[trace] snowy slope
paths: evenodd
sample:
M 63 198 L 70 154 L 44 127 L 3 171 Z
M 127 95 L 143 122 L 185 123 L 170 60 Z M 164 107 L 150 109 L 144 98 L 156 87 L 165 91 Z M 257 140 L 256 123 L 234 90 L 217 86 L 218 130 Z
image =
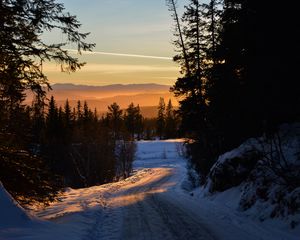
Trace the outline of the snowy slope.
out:
M 249 139 L 238 147 L 220 156 L 210 171 L 206 184 L 197 191 L 198 196 L 210 199 L 215 202 L 221 203 L 234 210 L 238 209 L 256 221 L 263 222 L 264 226 L 270 225 L 274 228 L 293 233 L 295 235 L 300 236 L 300 189 L 297 174 L 299 180 L 300 161 L 299 155 L 300 145 L 300 123 L 282 125 L 279 130 L 278 135 L 274 135 L 272 141 L 264 137 Z M 284 176 L 287 180 L 291 179 L 294 181 L 285 181 Z M 297 181 L 298 185 L 290 184 Z
M 198 194 L 193 195 L 182 189 L 182 184 L 186 179 L 187 172 L 186 167 L 186 160 L 177 154 L 181 140 L 171 141 L 139 141 L 133 176 L 123 181 L 79 190 L 68 189 L 61 197 L 59 201 L 44 209 L 33 209 L 33 213 L 42 219 L 47 220 L 39 225 L 24 226 L 21 222 L 13 228 L 5 227 L 0 230 L 0 239 L 27 239 L 57 239 L 83 239 L 87 240 L 100 239 L 197 239 L 208 240 L 212 239 L 221 240 L 254 240 L 258 239 L 267 240 L 295 240 L 299 238 L 295 233 L 281 230 L 276 228 L 277 225 L 255 221 L 247 217 L 242 213 L 232 209 L 230 205 L 223 204 L 222 200 L 233 200 L 240 193 L 236 190 L 220 198 L 216 197 L 215 199 L 203 197 Z
M 18 203 L 14 201 L 10 194 L 5 190 L 1 182 L 0 183 L 0 215 L 1 213 L 0 222 L 0 228 L 5 228 L 12 227 L 20 225 L 24 226 L 30 224 L 32 220 L 30 216 L 21 207 Z

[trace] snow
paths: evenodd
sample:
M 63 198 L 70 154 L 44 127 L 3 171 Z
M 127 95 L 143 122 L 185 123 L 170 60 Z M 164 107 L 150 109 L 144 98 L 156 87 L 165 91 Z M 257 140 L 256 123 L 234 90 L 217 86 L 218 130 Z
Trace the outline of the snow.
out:
M 300 188 L 296 186 L 289 186 L 282 181 L 278 175 L 274 174 L 266 163 L 265 155 L 269 156 L 273 150 L 270 144 L 270 138 L 266 139 L 264 136 L 256 139 L 249 139 L 238 147 L 220 156 L 210 171 L 206 184 L 199 191 L 199 196 L 218 202 L 235 210 L 239 209 L 246 216 L 257 222 L 264 222 L 260 225 L 269 226 L 282 231 L 289 232 L 296 236 L 300 236 L 300 214 L 299 210 L 300 202 Z M 272 154 L 284 164 L 285 174 L 292 179 L 299 174 L 299 166 L 300 162 L 299 155 L 300 144 L 299 140 L 300 124 L 290 124 L 282 125 L 277 133 L 281 140 L 281 153 L 285 160 L 279 155 Z M 231 179 L 236 179 L 236 176 L 242 177 L 242 181 L 237 185 L 232 184 Z M 225 188 L 228 190 L 220 189 L 220 184 L 229 183 Z M 249 161 L 253 161 L 253 164 L 249 165 Z M 251 156 L 250 153 L 259 153 Z M 245 163 L 246 159 L 248 162 L 248 167 Z M 273 141 L 279 141 L 274 137 Z
M 201 188 L 194 190 L 193 194 L 182 187 L 186 184 L 187 178 L 186 160 L 178 152 L 183 140 L 173 140 L 163 141 L 158 140 L 154 141 L 138 141 L 136 159 L 133 165 L 134 169 L 132 176 L 122 181 L 84 189 L 68 189 L 60 196 L 60 200 L 43 209 L 36 207 L 31 209 L 31 214 L 36 216 L 41 220 L 34 220 L 12 201 L 10 196 L 0 187 L 0 198 L 1 202 L 0 209 L 0 239 L 8 240 L 13 239 L 25 240 L 37 239 L 41 240 L 54 239 L 58 240 L 69 239 L 82 239 L 86 240 L 101 239 L 181 239 L 254 240 L 258 239 L 265 240 L 299 240 L 299 236 L 297 231 L 281 227 L 282 222 L 278 221 L 268 222 L 261 222 L 236 209 L 237 203 L 240 193 L 240 187 L 233 188 L 221 193 L 210 195 Z M 11 221 L 6 223 L 6 219 L 15 219 Z
M 19 204 L 15 201 L 13 199 L 9 193 L 5 190 L 1 182 L 0 183 L 0 202 L 1 210 L 0 227 L 3 228 L 13 227 L 19 225 L 25 225 L 30 224 L 32 219 L 31 218 Z

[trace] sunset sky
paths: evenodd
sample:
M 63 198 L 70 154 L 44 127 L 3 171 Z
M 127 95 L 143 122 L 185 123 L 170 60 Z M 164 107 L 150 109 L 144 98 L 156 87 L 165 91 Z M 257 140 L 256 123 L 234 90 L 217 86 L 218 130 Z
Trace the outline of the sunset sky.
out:
M 85 54 L 80 59 L 88 63 L 83 69 L 76 73 L 68 75 L 60 72 L 60 67 L 53 64 L 46 66 L 46 72 L 51 83 L 68 83 L 94 85 L 99 85 L 141 83 L 156 83 L 168 85 L 172 85 L 179 75 L 179 67 L 171 59 L 175 53 L 172 44 L 172 20 L 165 4 L 165 0 L 59 0 L 64 4 L 67 11 L 76 15 L 82 24 L 81 32 L 92 32 L 87 41 L 96 43 L 96 47 L 93 54 Z M 52 33 L 45 36 L 46 40 L 52 42 L 63 41 L 63 34 Z M 182 7 L 184 0 L 179 4 Z M 76 49 L 75 45 L 69 47 Z

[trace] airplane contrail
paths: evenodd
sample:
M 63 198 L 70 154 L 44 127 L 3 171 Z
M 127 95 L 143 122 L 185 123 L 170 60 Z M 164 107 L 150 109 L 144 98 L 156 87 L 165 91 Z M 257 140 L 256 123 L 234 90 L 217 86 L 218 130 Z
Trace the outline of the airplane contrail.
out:
M 126 57 L 143 58 L 153 59 L 168 60 L 172 60 L 172 58 L 170 57 L 155 56 L 147 55 L 129 54 L 121 53 L 116 53 L 108 52 L 96 51 L 92 52 L 88 51 L 82 51 L 83 54 L 94 55 L 106 55 L 115 56 Z M 78 51 L 74 49 L 64 49 L 73 53 L 77 53 Z

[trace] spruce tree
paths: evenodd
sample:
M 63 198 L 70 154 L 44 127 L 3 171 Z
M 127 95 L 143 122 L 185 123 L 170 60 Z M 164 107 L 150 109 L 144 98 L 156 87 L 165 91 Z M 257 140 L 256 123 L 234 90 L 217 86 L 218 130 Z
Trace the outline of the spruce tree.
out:
M 175 46 L 179 49 L 178 53 L 174 58 L 175 61 L 180 61 L 180 59 L 183 64 L 182 65 L 182 72 L 185 72 L 187 76 L 190 76 L 190 67 L 188 58 L 187 51 L 184 39 L 180 17 L 177 10 L 177 0 L 166 0 L 166 3 L 173 19 L 175 24 L 174 35 L 179 38 L 177 39 L 173 42 Z
M 71 109 L 68 99 L 67 99 L 64 106 L 64 125 L 66 129 L 70 130 L 72 126 L 73 122 L 72 124 L 72 118 L 73 118 Z
M 83 117 L 81 102 L 79 99 L 77 102 L 77 110 L 76 108 L 77 112 L 76 117 L 78 123 L 80 123 L 82 120 L 82 115 Z
M 205 84 L 206 80 L 205 71 L 206 66 L 204 34 L 205 22 L 202 15 L 203 9 L 203 5 L 197 0 L 189 0 L 188 4 L 185 7 L 185 11 L 182 17 L 182 31 L 184 38 L 184 43 L 185 49 L 179 48 L 178 51 L 186 51 L 189 68 L 189 72 L 186 71 L 185 60 L 180 53 L 173 58 L 181 65 L 183 77 L 178 78 L 172 89 L 176 96 L 184 97 L 180 102 L 180 106 L 179 110 L 182 117 L 182 129 L 191 134 L 195 135 L 196 132 L 204 132 L 206 127 L 205 118 L 206 120 L 206 108 L 207 108 L 205 92 Z
M 212 1 L 208 4 L 203 4 L 196 0 L 189 0 L 182 17 L 182 25 L 185 50 L 178 44 L 174 46 L 179 46 L 178 51 L 186 51 L 190 72 L 186 72 L 185 62 L 182 54 L 176 55 L 174 58 L 181 66 L 183 77 L 178 78 L 172 89 L 176 96 L 182 97 L 179 108 L 179 112 L 181 119 L 181 129 L 188 137 L 194 139 L 193 143 L 189 145 L 192 160 L 197 166 L 203 177 L 207 174 L 215 159 L 214 142 L 211 132 L 211 123 L 209 117 L 209 103 L 208 89 L 211 83 L 211 68 L 215 65 L 216 61 L 215 53 L 219 39 L 218 34 L 220 18 L 216 1 Z
M 138 106 L 134 106 L 134 105 L 132 102 L 128 107 L 125 112 L 124 119 L 125 125 L 127 130 L 130 134 L 132 139 L 136 138 L 135 137 L 135 134 L 137 134 L 138 139 L 140 139 L 143 129 L 142 120 L 142 116 L 140 112 L 140 108 L 138 104 Z
M 35 143 L 36 147 L 37 148 L 38 143 L 40 145 L 43 137 L 44 137 L 45 131 L 45 111 L 46 105 L 44 101 L 39 97 L 38 97 L 34 99 L 31 107 L 32 115 L 32 133 L 33 138 L 32 140 L 34 145 Z M 37 150 L 35 151 L 39 151 L 39 149 L 35 149 Z
M 160 98 L 158 108 L 158 113 L 156 123 L 156 132 L 157 136 L 161 139 L 163 139 L 165 131 L 165 105 L 164 98 Z
M 175 138 L 177 135 L 176 121 L 175 116 L 175 112 L 173 108 L 173 106 L 171 100 L 169 100 L 166 108 L 165 125 L 165 138 L 169 139 L 171 138 Z
M 52 95 L 49 102 L 48 113 L 46 119 L 46 123 L 47 131 L 50 136 L 54 136 L 57 134 L 58 128 L 58 111 L 56 103 L 53 96 Z
M 141 113 L 140 107 L 138 104 L 136 107 L 135 115 L 136 127 L 136 131 L 138 140 L 140 140 L 143 133 L 143 127 L 144 129 L 143 121 L 143 117 Z
M 113 133 L 113 138 L 115 139 L 119 139 L 120 135 L 121 127 L 122 129 L 123 120 L 122 118 L 123 110 L 121 110 L 119 105 L 115 102 L 109 106 L 108 107 L 107 119 L 110 127 L 112 129 Z

